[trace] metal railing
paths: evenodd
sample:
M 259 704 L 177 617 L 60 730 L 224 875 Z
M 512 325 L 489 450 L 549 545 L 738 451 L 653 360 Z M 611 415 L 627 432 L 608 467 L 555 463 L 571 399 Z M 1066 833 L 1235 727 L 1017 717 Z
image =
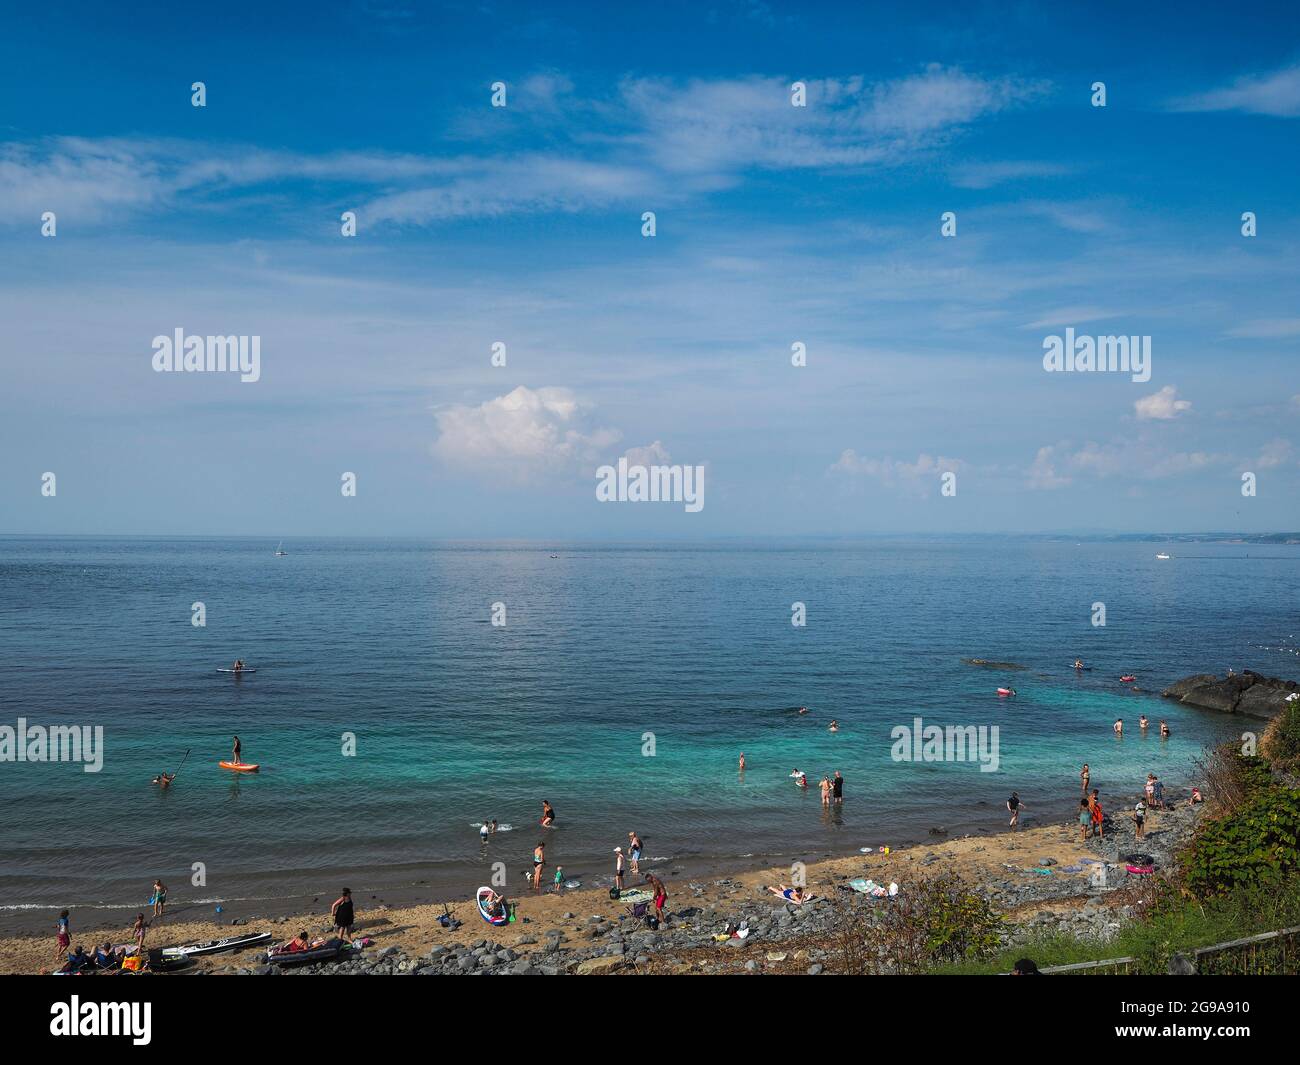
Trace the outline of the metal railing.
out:
M 1194 973 L 1200 975 L 1293 975 L 1300 972 L 1300 925 L 1195 949 L 1171 958 L 1168 971 L 1176 974 Z M 1140 967 L 1136 957 L 1122 957 L 1042 968 L 1041 974 L 1110 975 L 1134 975 Z

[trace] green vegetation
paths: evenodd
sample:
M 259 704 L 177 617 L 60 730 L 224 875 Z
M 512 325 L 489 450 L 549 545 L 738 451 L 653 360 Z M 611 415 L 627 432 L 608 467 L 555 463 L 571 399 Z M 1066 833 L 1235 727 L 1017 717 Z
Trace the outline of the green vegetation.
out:
M 909 891 L 869 917 L 861 914 L 848 921 L 839 936 L 839 951 L 842 972 L 863 975 L 884 973 L 915 974 L 924 972 L 937 964 L 987 957 L 997 948 L 1003 920 L 988 901 L 955 873 L 947 872 L 917 881 Z
M 1045 933 L 1013 948 L 999 949 L 994 956 L 972 954 L 929 965 L 925 971 L 941 973 L 1007 973 L 1019 957 L 1031 957 L 1040 968 L 1132 956 L 1125 972 L 1164 973 L 1173 954 L 1300 924 L 1300 790 L 1279 777 L 1279 769 L 1295 765 L 1300 752 L 1300 710 L 1294 706 L 1276 720 L 1262 743 L 1268 758 L 1246 756 L 1230 745 L 1209 752 L 1202 765 L 1213 801 L 1191 842 L 1179 857 L 1180 864 L 1173 878 L 1130 889 L 1119 900 L 1137 913 L 1109 943 L 1081 940 L 1057 932 Z M 1256 948 L 1247 960 L 1252 972 L 1294 971 L 1294 961 L 1287 961 L 1280 946 Z M 1248 963 L 1241 954 L 1205 958 L 1200 971 L 1210 972 Z
M 1113 940 L 1105 944 L 1054 933 L 1035 937 L 1018 947 L 1002 949 L 992 958 L 934 967 L 929 971 L 944 974 L 992 974 L 1009 972 L 1018 958 L 1031 957 L 1040 968 L 1132 956 L 1136 963 L 1126 968 L 1132 973 L 1163 974 L 1172 955 L 1281 928 L 1300 925 L 1300 877 L 1293 876 L 1277 889 L 1256 888 L 1202 902 L 1190 899 L 1171 886 L 1153 886 L 1146 902 L 1132 900 L 1145 916 L 1125 924 Z
M 1300 771 L 1300 700 L 1292 700 L 1287 705 L 1286 709 L 1272 720 L 1265 732 L 1261 744 L 1262 752 L 1274 768 L 1283 773 L 1295 774 Z

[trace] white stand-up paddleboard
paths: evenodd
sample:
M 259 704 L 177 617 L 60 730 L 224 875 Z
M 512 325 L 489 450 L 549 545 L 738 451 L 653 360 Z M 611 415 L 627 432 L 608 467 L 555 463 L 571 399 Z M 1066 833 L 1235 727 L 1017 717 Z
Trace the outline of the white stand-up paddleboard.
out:
M 238 670 L 227 668 L 218 668 L 216 672 L 239 674 L 253 673 L 257 672 L 257 668 L 246 668 Z

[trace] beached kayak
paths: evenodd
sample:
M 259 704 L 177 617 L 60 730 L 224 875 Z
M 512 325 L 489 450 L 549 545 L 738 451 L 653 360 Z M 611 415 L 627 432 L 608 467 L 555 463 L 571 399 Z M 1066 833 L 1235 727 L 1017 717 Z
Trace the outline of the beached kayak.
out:
M 169 959 L 187 957 L 195 957 L 258 946 L 271 941 L 273 937 L 269 932 L 254 932 L 204 942 L 163 948 L 159 953 L 162 958 Z
M 269 963 L 278 967 L 287 967 L 335 959 L 348 945 L 343 939 L 333 938 L 308 950 L 302 951 L 286 951 L 287 944 L 272 948 L 267 953 L 266 959 Z
M 261 764 L 255 763 L 238 763 L 226 761 L 221 761 L 218 765 L 222 768 L 238 772 L 255 772 L 259 770 Z

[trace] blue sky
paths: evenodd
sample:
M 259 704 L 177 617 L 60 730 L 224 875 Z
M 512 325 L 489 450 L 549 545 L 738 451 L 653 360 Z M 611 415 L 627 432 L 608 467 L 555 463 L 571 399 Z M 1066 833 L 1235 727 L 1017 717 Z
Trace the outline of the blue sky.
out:
M 1240 4 L 1210 12 L 1181 5 L 786 5 L 774 3 L 613 5 L 367 3 L 138 8 L 130 14 L 59 2 L 6 13 L 0 43 L 0 532 L 613 537 L 1023 531 L 1298 529 L 1300 476 L 1300 229 L 1300 18 L 1292 4 Z M 594 469 L 623 455 L 706 467 L 706 507 L 597 503 Z M 151 339 L 175 331 L 261 337 L 261 379 L 153 372 Z M 1081 334 L 1151 336 L 1152 376 L 1045 373 L 1042 340 L 1069 327 Z M 340 214 L 357 213 L 358 236 L 340 236 Z M 356 498 L 340 496 L 342 472 L 358 474 Z M 807 107 L 790 106 L 792 82 L 807 83 Z M 206 83 L 207 107 L 191 107 L 192 82 Z M 943 212 L 956 212 L 957 236 L 939 235 Z M 641 236 L 642 212 L 656 212 L 657 236 Z M 790 366 L 792 343 L 807 345 L 808 365 Z M 507 84 L 507 107 L 490 106 L 495 81 Z M 1244 211 L 1258 216 L 1258 236 L 1241 235 Z M 57 496 L 41 496 L 44 472 L 57 473 Z M 1093 82 L 1106 83 L 1107 106 L 1091 106 Z M 45 211 L 57 215 L 57 236 L 40 234 Z M 489 363 L 496 341 L 506 343 L 506 367 Z M 1257 495 L 1241 495 L 1245 471 L 1256 473 Z M 939 493 L 947 471 L 956 472 L 956 496 Z

